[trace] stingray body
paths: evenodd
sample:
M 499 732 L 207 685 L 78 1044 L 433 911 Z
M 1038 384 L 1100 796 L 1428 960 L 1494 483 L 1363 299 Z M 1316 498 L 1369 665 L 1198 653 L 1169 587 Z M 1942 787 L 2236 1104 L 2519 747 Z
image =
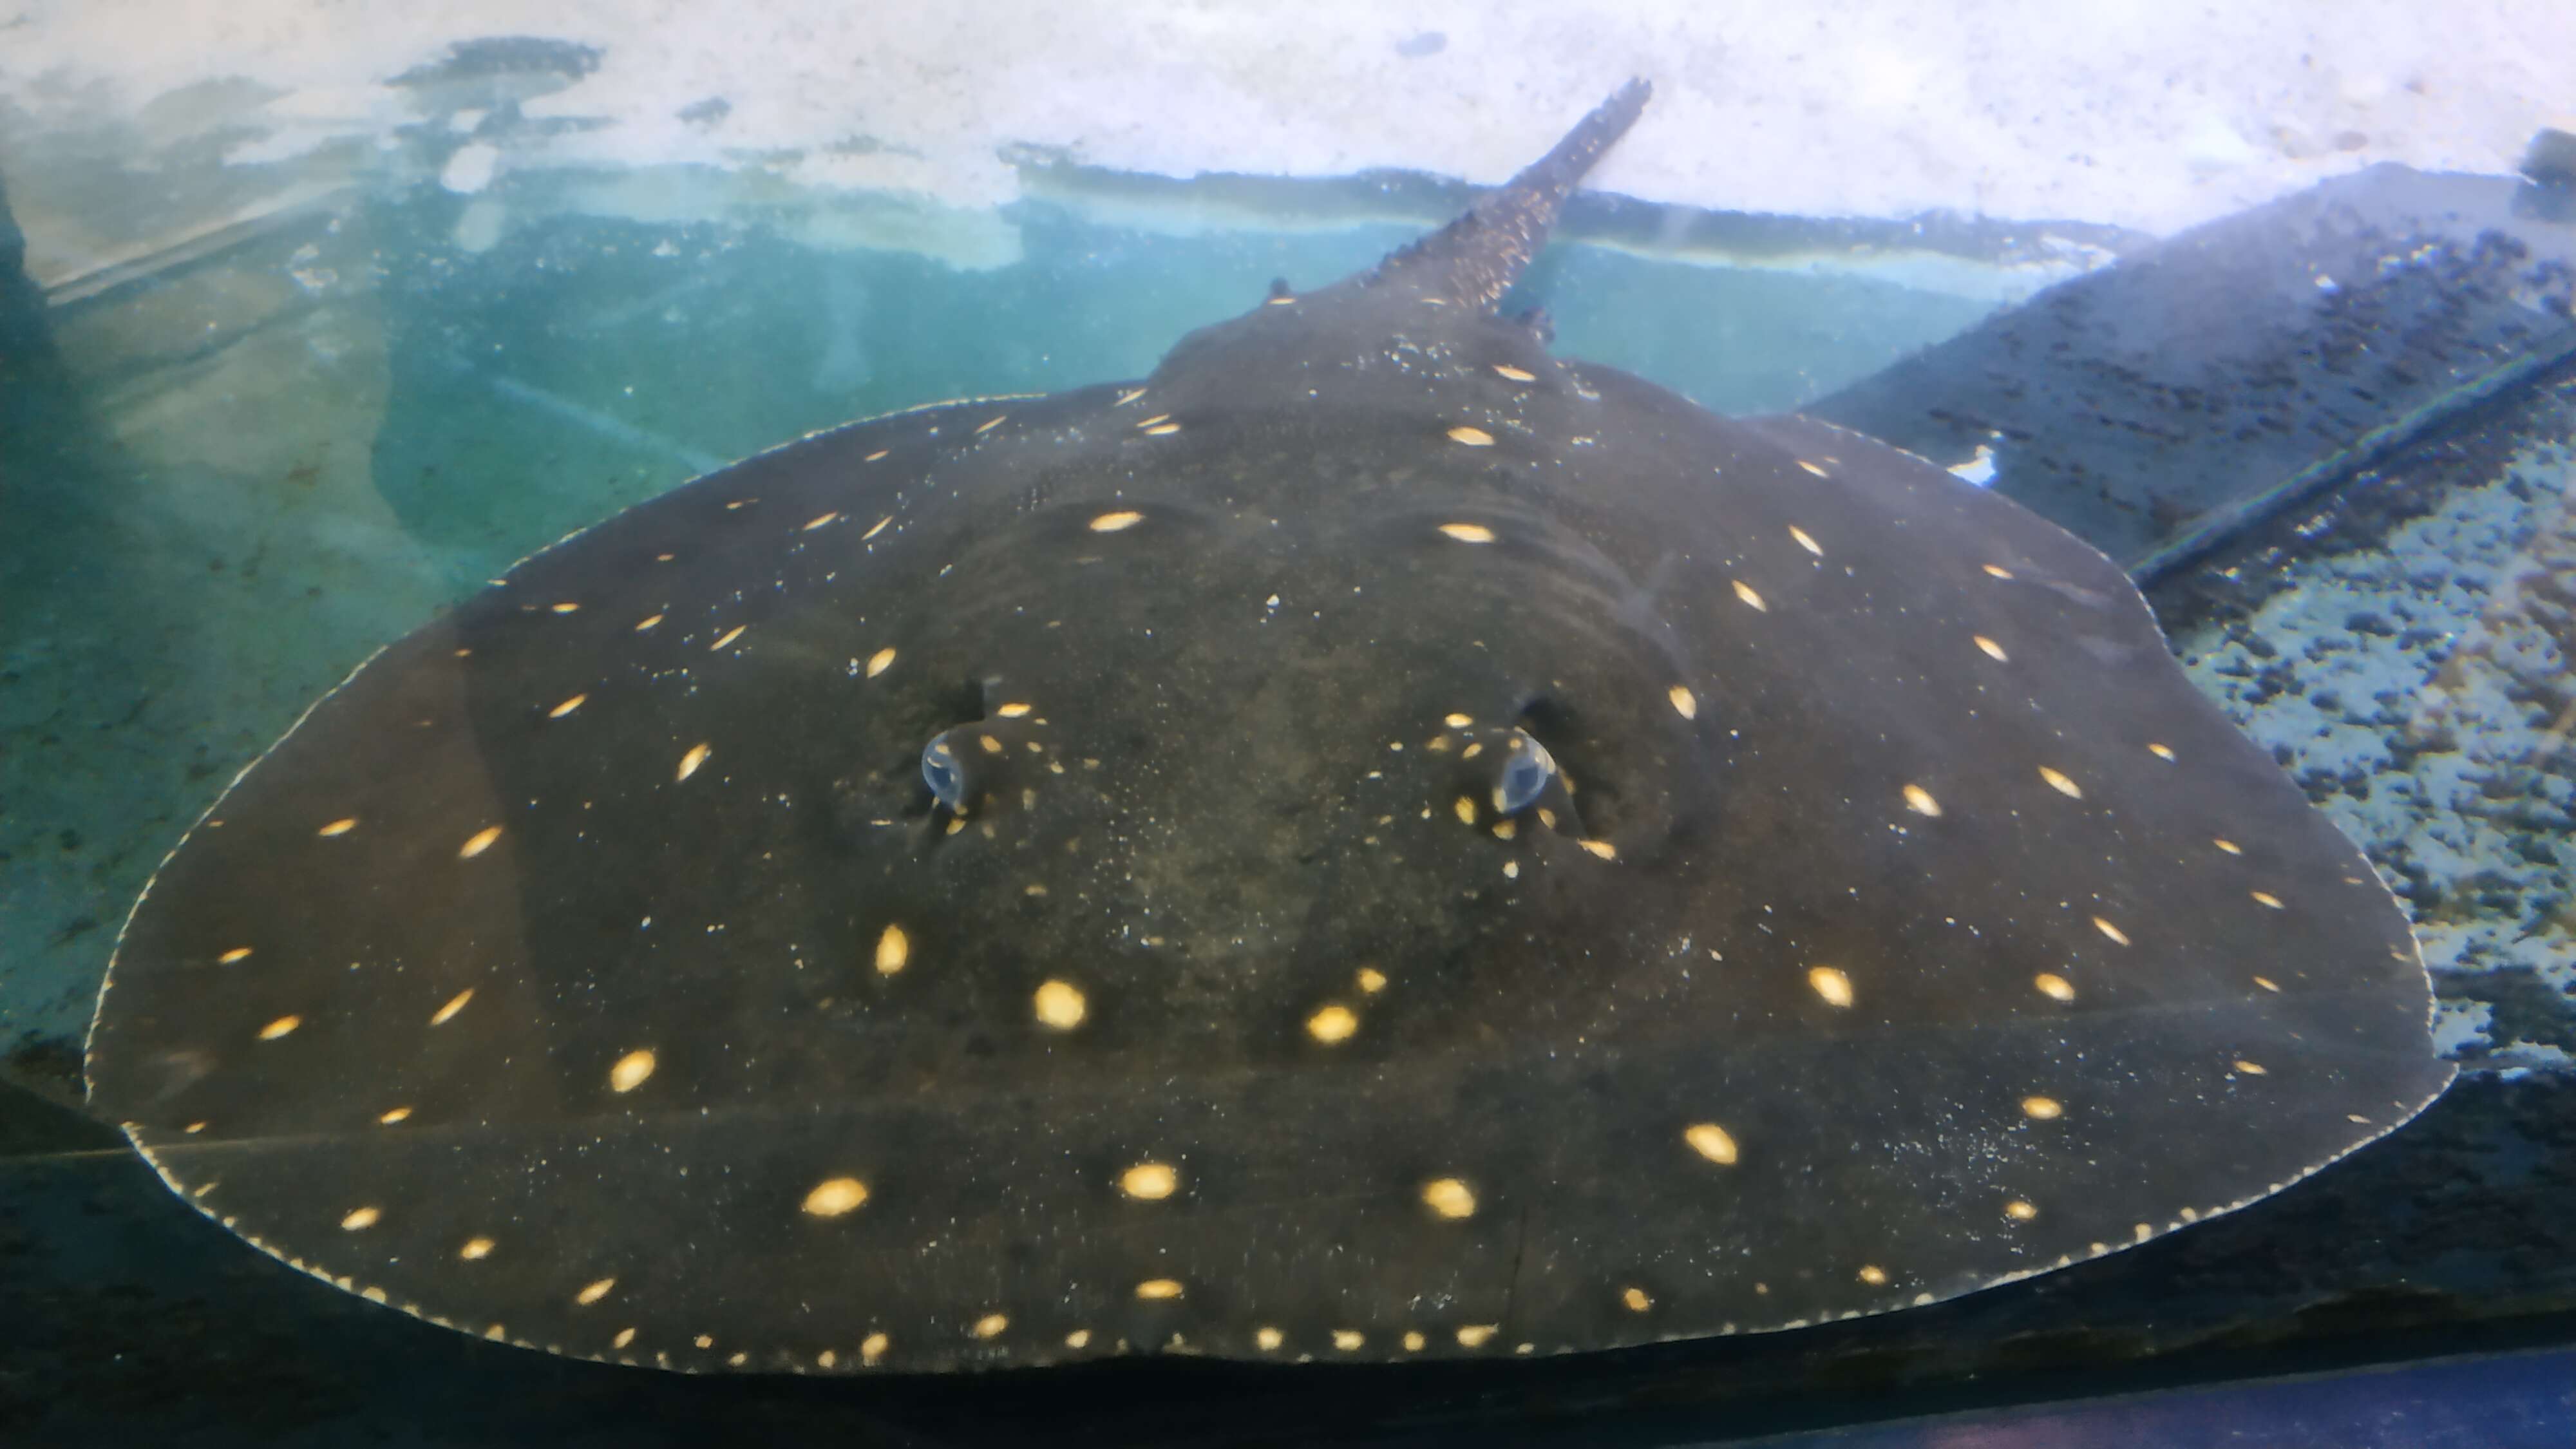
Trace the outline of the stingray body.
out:
M 2120 570 L 2051 524 L 1867 438 L 1796 418 L 1729 422 L 1627 374 L 1552 358 L 1531 325 L 1493 312 L 1570 187 L 1645 101 L 1632 84 L 1474 212 L 1362 275 L 1192 334 L 1143 383 L 938 406 L 818 434 L 710 475 L 559 544 L 361 668 L 239 779 L 154 879 L 123 935 L 90 1044 L 91 1094 L 187 1202 L 299 1269 L 460 1330 L 557 1352 L 688 1370 L 940 1369 L 1166 1350 L 1297 1361 L 1512 1355 L 1795 1327 L 1934 1301 L 2111 1251 L 2265 1195 L 2406 1121 L 2449 1080 L 2428 1047 L 2428 987 L 2405 921 L 2363 857 L 2187 684 Z

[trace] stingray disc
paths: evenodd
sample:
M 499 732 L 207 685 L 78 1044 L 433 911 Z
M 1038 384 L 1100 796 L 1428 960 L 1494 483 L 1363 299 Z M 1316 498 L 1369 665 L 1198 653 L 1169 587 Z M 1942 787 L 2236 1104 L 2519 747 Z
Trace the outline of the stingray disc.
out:
M 295 1267 L 448 1326 L 555 1352 L 691 1370 L 935 1369 L 1168 1350 L 1287 1360 L 1512 1355 L 1786 1328 L 1931 1302 L 2110 1251 L 2271 1193 L 2407 1120 L 2446 1084 L 2409 926 L 2362 856 L 2185 679 L 2121 571 L 2055 526 L 1869 439 L 1796 418 L 1730 422 L 1623 373 L 1562 360 L 1494 307 L 1583 171 L 1644 103 L 1632 84 L 1474 212 L 1364 274 L 1192 334 L 1143 383 L 925 408 L 816 435 L 704 477 L 551 548 L 359 669 L 240 777 L 158 873 L 123 933 L 89 1046 L 91 1095 L 188 1203 Z

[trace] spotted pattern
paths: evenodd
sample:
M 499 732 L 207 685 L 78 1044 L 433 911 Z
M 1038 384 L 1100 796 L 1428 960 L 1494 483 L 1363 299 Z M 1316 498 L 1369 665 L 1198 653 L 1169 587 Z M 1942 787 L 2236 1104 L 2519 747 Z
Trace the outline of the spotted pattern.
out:
M 1365 378 L 1369 415 L 1324 367 L 1160 371 L 1147 386 L 937 406 L 782 448 L 537 557 L 333 696 L 197 830 L 128 930 L 92 1066 L 165 1180 L 254 1243 L 353 1292 L 501 1341 L 686 1369 L 939 1368 L 1142 1351 L 1295 1356 L 1507 1355 L 1797 1325 L 1916 1304 L 2223 1212 L 2404 1119 L 2426 1094 L 2402 1071 L 2346 1102 L 2276 1019 L 2211 1012 L 2213 1034 L 2088 1059 L 2101 1022 L 2154 991 L 2330 1027 L 2320 923 L 2390 918 L 2373 880 L 2288 803 L 2242 789 L 2245 742 L 2107 659 L 2152 635 L 2115 573 L 2056 533 L 1813 423 L 1726 424 L 1673 411 L 1644 470 L 1632 382 L 1538 354 L 1459 299 L 1409 294 L 1403 327 L 1326 356 Z M 256 1081 L 294 1081 L 334 1147 L 266 1180 L 227 1150 L 266 1131 Z M 1906 1195 L 1778 1194 L 1848 1172 L 1961 1171 L 1989 1185 L 1927 1220 Z M 422 1168 L 489 1120 L 530 1135 L 505 1199 Z M 925 805 L 923 742 L 971 726 L 974 778 L 962 809 Z M 1634 1234 L 1536 1240 L 1526 1283 L 1490 1255 L 1525 1223 L 1573 1222 L 1605 1200 Z M 1511 811 L 1495 779 L 1523 726 L 1566 766 L 1536 802 Z M 637 1249 L 630 1201 L 759 1261 Z M 834 1305 L 829 1316 L 719 1312 L 763 1273 Z M 1703 1242 L 1712 1193 L 1740 1214 L 1742 1254 L 1703 1271 L 1671 1242 Z M 1312 468 L 1250 467 L 1231 449 L 1252 415 Z M 1942 1057 L 1986 1023 L 2041 1026 L 2020 1054 Z M 144 1059 L 202 1065 L 210 1087 L 158 1104 Z M 2264 1176 L 2227 1177 L 2172 1149 L 2224 1135 Z M 1256 308 L 1289 329 L 1330 322 L 1331 289 Z M 1799 1214 L 1849 1246 L 1778 1262 Z M 2325 1101 L 2362 1131 L 2272 1138 Z M 1033 1290 L 993 1271 L 996 1242 L 1031 1253 Z M 1568 1168 L 1534 1172 L 1522 1144 L 1542 1137 Z M 1454 1285 L 1508 1281 L 1516 1299 L 1477 1302 Z M 311 911 L 257 910 L 275 879 Z M 1367 452 L 1365 414 L 1410 441 Z M 125 990 L 189 1009 L 110 1011 Z M 1367 481 L 1357 504 L 1317 480 Z

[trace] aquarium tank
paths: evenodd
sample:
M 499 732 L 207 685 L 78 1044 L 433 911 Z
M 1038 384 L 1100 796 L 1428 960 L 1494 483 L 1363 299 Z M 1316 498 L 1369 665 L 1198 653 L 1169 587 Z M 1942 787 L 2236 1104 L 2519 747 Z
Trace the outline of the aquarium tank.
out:
M 0 6 L 0 1442 L 33 1444 L 1336 1443 L 2542 1445 L 2576 1427 L 2576 9 L 2542 0 L 2278 7 L 1557 4 L 678 6 L 21 0 Z

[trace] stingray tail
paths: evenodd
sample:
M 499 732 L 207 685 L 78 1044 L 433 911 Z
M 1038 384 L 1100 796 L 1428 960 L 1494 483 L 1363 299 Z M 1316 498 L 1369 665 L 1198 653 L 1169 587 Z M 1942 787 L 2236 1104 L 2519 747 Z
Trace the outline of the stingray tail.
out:
M 1583 118 L 1544 156 L 1445 227 L 1389 255 L 1370 276 L 1370 283 L 1403 282 L 1457 305 L 1491 311 L 1541 249 L 1569 194 L 1598 158 L 1632 126 L 1652 92 L 1644 79 L 1632 79 Z

